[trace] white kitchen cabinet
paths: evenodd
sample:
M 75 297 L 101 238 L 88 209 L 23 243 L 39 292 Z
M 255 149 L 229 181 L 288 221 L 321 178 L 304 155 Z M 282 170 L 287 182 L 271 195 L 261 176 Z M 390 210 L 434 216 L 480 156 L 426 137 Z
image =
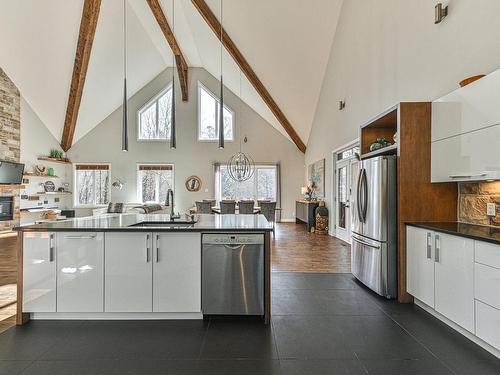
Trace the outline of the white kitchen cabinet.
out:
M 105 312 L 152 312 L 152 233 L 109 232 L 105 234 Z
M 25 232 L 23 235 L 23 312 L 56 312 L 56 271 L 55 248 L 55 233 L 45 232 Z
M 476 336 L 483 340 L 487 343 L 499 350 L 500 350 L 500 310 L 494 308 L 488 305 L 476 300 L 475 304 L 476 322 Z
M 178 232 L 176 233 L 154 233 L 153 280 L 153 312 L 201 312 L 201 237 L 200 233 L 188 233 Z
M 500 124 L 500 108 L 499 104 L 500 82 L 500 69 L 466 86 L 458 89 L 438 99 L 432 103 L 432 134 L 431 139 L 433 142 L 438 140 L 473 131 L 493 125 Z
M 474 241 L 466 238 L 435 232 L 434 236 L 435 282 L 435 309 L 444 316 L 471 332 L 474 332 Z
M 500 178 L 500 141 L 500 124 L 475 131 L 432 142 L 431 147 L 431 182 L 468 181 L 496 179 Z
M 479 241 L 475 241 L 475 262 L 499 269 L 500 269 L 500 246 L 495 244 Z
M 495 268 L 481 264 L 475 262 L 474 278 L 475 276 L 474 289 L 474 295 L 476 299 L 500 310 L 500 269 Z
M 407 289 L 409 293 L 429 306 L 434 307 L 434 293 L 435 289 L 433 247 L 433 232 L 425 229 L 409 226 L 407 228 Z
M 57 312 L 104 312 L 103 302 L 104 294 L 104 237 L 103 233 L 80 232 L 62 232 L 57 235 Z

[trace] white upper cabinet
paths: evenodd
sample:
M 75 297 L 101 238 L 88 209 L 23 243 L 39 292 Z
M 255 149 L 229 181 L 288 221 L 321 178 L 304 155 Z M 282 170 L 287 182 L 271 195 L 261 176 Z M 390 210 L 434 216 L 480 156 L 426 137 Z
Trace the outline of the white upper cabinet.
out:
M 431 182 L 468 181 L 477 181 L 493 179 L 500 179 L 500 115 L 500 69 L 484 77 L 437 100 L 432 103 L 432 133 Z
M 432 133 L 431 138 L 432 142 L 480 129 L 490 126 L 500 124 L 500 69 L 464 87 L 458 89 L 436 100 L 432 104 Z
M 57 236 L 57 312 L 103 312 L 104 284 L 104 233 L 82 232 L 60 232 Z
M 472 132 L 434 142 L 432 142 L 431 148 L 432 152 L 431 165 L 431 182 L 464 181 L 474 181 L 494 179 L 500 179 L 500 125 L 497 125 Z
M 23 236 L 23 312 L 56 312 L 56 283 L 55 234 L 47 232 L 26 232 Z

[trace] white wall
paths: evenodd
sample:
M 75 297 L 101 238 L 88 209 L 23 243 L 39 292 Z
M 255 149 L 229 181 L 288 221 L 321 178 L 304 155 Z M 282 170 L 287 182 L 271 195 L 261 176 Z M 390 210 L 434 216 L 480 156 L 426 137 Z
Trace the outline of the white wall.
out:
M 63 183 L 69 180 L 70 176 L 71 168 L 63 164 L 46 162 L 37 160 L 39 156 L 47 156 L 52 148 L 61 150 L 59 143 L 31 107 L 24 97 L 21 96 L 20 108 L 21 124 L 20 132 L 21 142 L 20 162 L 25 164 L 25 172 L 34 172 L 36 165 L 41 165 L 53 168 L 56 176 L 61 177 L 58 179 L 50 179 L 56 184 L 56 189 L 62 186 Z M 23 199 L 20 204 L 21 209 L 25 208 L 58 206 L 60 208 L 67 208 L 72 206 L 71 197 L 65 196 L 59 196 L 60 202 L 55 202 L 53 196 L 40 197 L 40 201 L 30 201 Z M 21 195 L 30 195 L 44 190 L 39 184 L 44 182 L 48 179 L 33 177 L 29 177 L 29 184 L 25 184 L 26 188 L 21 191 Z
M 225 150 L 218 150 L 217 143 L 197 142 L 197 86 L 198 80 L 214 93 L 219 93 L 219 82 L 202 68 L 190 68 L 189 73 L 189 102 L 180 102 L 181 93 L 177 91 L 177 150 L 171 150 L 167 142 L 137 142 L 137 121 L 136 112 L 146 102 L 169 84 L 171 80 L 171 70 L 167 69 L 148 84 L 129 100 L 129 152 L 125 153 L 121 151 L 121 139 L 122 111 L 121 107 L 114 112 L 80 140 L 67 152 L 73 162 L 111 162 L 112 177 L 125 181 L 125 187 L 121 190 L 112 189 L 112 202 L 137 202 L 136 175 L 137 162 L 156 162 L 173 163 L 175 167 L 175 177 L 176 211 L 184 212 L 193 205 L 195 201 L 214 197 L 213 162 L 225 162 L 238 150 L 239 142 L 226 142 Z M 300 194 L 304 173 L 304 156 L 293 143 L 283 136 L 236 96 L 225 90 L 225 103 L 235 111 L 236 137 L 238 140 L 240 127 L 244 125 L 244 132 L 248 137 L 248 143 L 243 145 L 243 151 L 248 152 L 257 162 L 280 162 L 282 175 L 282 197 L 283 219 L 293 219 L 295 214 L 295 200 Z M 200 176 L 203 184 L 201 191 L 194 193 L 187 191 L 184 185 L 186 178 L 192 175 Z M 78 214 L 89 214 L 90 210 L 79 209 Z
M 500 28 L 497 23 L 500 12 L 500 0 L 452 0 L 442 2 L 449 5 L 449 16 L 440 24 L 434 25 L 434 12 L 435 0 L 351 0 L 344 1 L 324 80 L 306 153 L 306 165 L 326 157 L 326 201 L 331 204 L 331 172 L 332 168 L 331 151 L 358 137 L 359 127 L 371 117 L 399 101 L 431 101 L 457 88 L 460 80 L 473 75 L 492 72 L 500 67 Z M 338 111 L 338 101 L 346 98 L 346 109 Z

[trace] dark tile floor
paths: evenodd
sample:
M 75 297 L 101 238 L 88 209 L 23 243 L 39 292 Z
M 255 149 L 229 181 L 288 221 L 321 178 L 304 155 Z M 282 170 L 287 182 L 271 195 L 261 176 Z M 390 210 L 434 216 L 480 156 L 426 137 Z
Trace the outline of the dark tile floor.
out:
M 165 374 L 182 375 L 197 374 L 238 375 L 255 374 L 320 375 L 343 374 L 384 374 L 427 375 L 458 374 L 477 375 L 500 374 L 500 361 L 415 306 L 403 305 L 377 297 L 346 274 L 306 274 L 274 273 L 273 278 L 273 314 L 272 325 L 264 326 L 261 321 L 250 319 L 213 319 L 209 321 L 77 322 L 68 321 L 64 322 L 36 321 L 22 327 L 14 327 L 0 335 L 0 374 L 121 374 Z

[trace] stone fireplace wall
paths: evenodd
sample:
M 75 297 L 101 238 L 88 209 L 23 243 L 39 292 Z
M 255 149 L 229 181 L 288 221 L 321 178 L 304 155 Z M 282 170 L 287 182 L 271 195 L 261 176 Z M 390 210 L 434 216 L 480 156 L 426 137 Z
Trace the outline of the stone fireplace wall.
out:
M 20 158 L 20 94 L 17 88 L 0 67 L 0 160 L 6 160 L 15 162 L 19 162 Z M 14 196 L 14 212 L 12 221 L 0 221 L 0 231 L 10 229 L 14 226 L 19 224 L 20 216 L 19 210 L 20 204 L 20 189 L 0 185 L 0 196 Z
M 459 194 L 458 221 L 476 224 L 500 226 L 500 181 L 495 181 L 491 182 L 471 183 L 459 183 Z M 486 207 L 487 203 L 496 203 L 496 217 L 488 217 L 486 214 Z

